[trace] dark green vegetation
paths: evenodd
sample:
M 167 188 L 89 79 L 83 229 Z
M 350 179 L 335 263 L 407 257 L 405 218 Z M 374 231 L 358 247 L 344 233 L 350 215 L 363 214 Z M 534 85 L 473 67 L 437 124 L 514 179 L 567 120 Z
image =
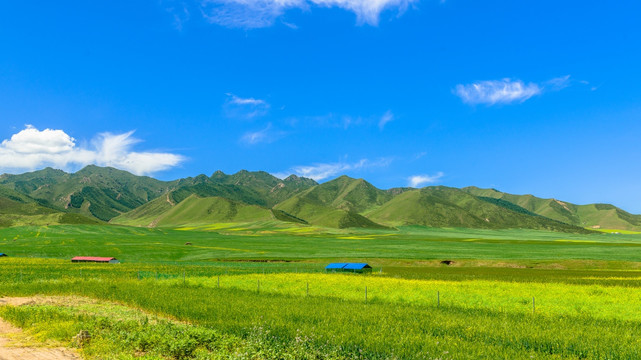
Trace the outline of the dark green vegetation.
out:
M 133 175 L 127 172 L 111 168 L 102 168 L 95 166 L 89 166 L 71 175 L 62 171 L 49 168 L 43 170 L 17 175 L 1 175 L 0 184 L 11 189 L 47 203 L 51 207 L 63 211 L 83 214 L 100 220 L 107 221 L 118 214 L 129 211 L 165 193 L 169 188 L 169 184 L 147 177 L 141 177 Z
M 78 214 L 69 213 L 57 210 L 53 208 L 44 200 L 31 198 L 27 195 L 18 192 L 4 187 L 0 187 L 0 227 L 47 224 L 97 224 L 101 221 Z
M 0 226 L 60 224 L 66 221 L 59 216 L 63 213 L 78 214 L 84 216 L 74 218 L 74 222 L 102 221 L 125 225 L 145 227 L 169 227 L 234 222 L 240 223 L 268 221 L 303 224 L 340 229 L 352 228 L 385 229 L 411 225 L 487 229 L 533 229 L 580 233 L 588 233 L 585 228 L 600 227 L 604 229 L 641 230 L 641 215 L 633 215 L 608 204 L 575 205 L 552 199 L 513 195 L 470 187 L 462 189 L 437 186 L 420 189 L 404 188 L 381 190 L 364 180 L 343 176 L 319 185 L 314 180 L 293 176 L 281 180 L 265 172 L 241 171 L 230 176 L 218 171 L 211 176 L 204 175 L 167 182 L 139 176 L 111 168 L 89 166 L 73 174 L 49 168 L 25 174 L 0 176 L 0 206 L 12 212 L 0 211 Z

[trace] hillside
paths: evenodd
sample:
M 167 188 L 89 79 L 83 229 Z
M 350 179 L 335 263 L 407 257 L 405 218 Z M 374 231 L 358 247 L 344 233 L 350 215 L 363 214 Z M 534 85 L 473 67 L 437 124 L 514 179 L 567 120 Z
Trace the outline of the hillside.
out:
M 354 179 L 346 176 L 342 176 L 331 181 L 313 187 L 277 205 L 275 209 L 284 211 L 315 225 L 339 228 L 359 227 L 370 228 L 382 228 L 383 226 L 374 222 L 363 216 L 360 213 L 381 205 L 390 200 L 394 196 L 378 189 L 362 179 Z
M 0 184 L 21 193 L 42 201 L 61 211 L 78 213 L 106 221 L 122 213 L 127 212 L 138 207 L 168 191 L 172 184 L 147 177 L 136 176 L 125 171 L 109 168 L 103 168 L 95 166 L 88 166 L 78 172 L 71 174 L 49 168 L 33 172 L 17 175 L 0 175 Z
M 202 175 L 170 181 L 162 181 L 147 177 L 136 176 L 118 169 L 89 166 L 73 174 L 50 168 L 18 175 L 0 175 L 0 226 L 27 224 L 54 224 L 66 221 L 83 223 L 107 221 L 116 224 L 139 226 L 171 226 L 220 222 L 243 222 L 262 221 L 266 219 L 335 228 L 381 228 L 405 225 L 418 225 L 431 227 L 510 228 L 542 229 L 569 232 L 582 232 L 586 228 L 641 230 L 641 215 L 633 215 L 609 204 L 576 205 L 554 199 L 544 199 L 529 195 L 512 195 L 495 190 L 470 187 L 462 189 L 436 186 L 419 189 L 407 188 L 379 189 L 363 179 L 355 179 L 344 175 L 319 185 L 314 180 L 293 176 L 281 180 L 264 171 L 252 172 L 243 170 L 229 176 L 218 170 L 210 176 Z
M 162 227 L 203 224 L 223 223 L 230 222 L 247 222 L 271 220 L 272 216 L 271 210 L 254 205 L 250 205 L 219 197 L 210 197 L 202 198 L 195 195 L 192 195 L 175 205 L 167 204 L 170 207 L 158 216 L 154 216 L 149 213 L 143 214 L 139 212 L 124 215 L 114 219 L 112 222 L 118 224 L 157 227 Z
M 179 180 L 170 196 L 172 201 L 177 203 L 193 194 L 203 197 L 217 196 L 260 206 L 271 207 L 301 191 L 317 185 L 314 180 L 298 177 L 293 175 L 283 180 L 279 179 L 268 173 L 262 171 L 252 172 L 242 170 L 232 175 L 227 175 L 220 171 L 215 172 L 210 178 L 204 175 Z
M 25 195 L 0 185 L 0 227 L 5 227 L 21 225 L 42 225 L 65 224 L 94 224 L 99 222 L 78 214 L 68 214 L 43 205 L 44 202 L 33 199 Z
M 433 227 L 451 227 L 484 228 L 494 229 L 499 228 L 522 228 L 577 232 L 583 232 L 581 228 L 566 224 L 534 214 L 525 209 L 510 203 L 477 197 L 459 189 L 439 186 L 404 192 L 382 206 L 368 214 L 369 218 L 375 222 L 397 226 L 402 225 L 421 225 Z
M 473 195 L 503 200 L 519 206 L 533 213 L 580 227 L 629 230 L 641 230 L 641 215 L 634 215 L 612 205 L 606 204 L 599 204 L 577 205 L 555 199 L 549 199 L 539 198 L 532 195 L 515 195 L 501 192 L 494 189 L 482 189 L 475 187 L 468 187 L 463 190 Z
M 78 213 L 104 221 L 108 221 L 118 216 L 143 206 L 169 192 L 169 202 L 178 203 L 192 195 L 203 197 L 221 197 L 249 204 L 270 207 L 294 194 L 317 184 L 314 180 L 292 176 L 281 180 L 265 172 L 250 172 L 244 170 L 230 176 L 218 171 L 210 177 L 204 175 L 167 182 L 143 176 L 137 176 L 121 170 L 92 166 L 88 166 L 73 174 L 50 168 L 18 175 L 5 174 L 0 176 L 0 184 L 37 200 L 48 206 L 64 212 Z

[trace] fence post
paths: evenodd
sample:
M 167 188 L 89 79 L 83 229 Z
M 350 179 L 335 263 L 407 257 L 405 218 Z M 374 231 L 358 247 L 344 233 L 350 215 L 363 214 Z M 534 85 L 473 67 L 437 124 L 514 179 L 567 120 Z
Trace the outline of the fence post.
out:
M 257 280 L 257 293 L 261 292 L 260 291 L 260 280 Z
M 220 288 L 220 275 L 218 275 L 217 280 L 217 288 Z
M 440 308 L 440 291 L 437 291 L 437 308 Z
M 306 295 L 308 298 L 309 294 L 309 282 L 307 282 Z
M 183 283 L 185 284 L 186 283 L 185 274 L 185 270 L 183 270 Z
M 535 302 L 535 298 L 533 295 L 532 299 L 533 313 L 534 314 L 536 310 Z
M 367 286 L 365 286 L 365 303 L 367 303 Z

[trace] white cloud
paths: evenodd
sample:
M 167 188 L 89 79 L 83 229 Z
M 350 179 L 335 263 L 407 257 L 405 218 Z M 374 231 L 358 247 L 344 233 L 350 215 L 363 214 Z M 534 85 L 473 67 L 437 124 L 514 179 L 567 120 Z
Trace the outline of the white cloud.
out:
M 227 99 L 224 105 L 224 109 L 227 116 L 233 118 L 252 119 L 266 115 L 271 105 L 265 100 L 253 98 L 243 98 L 227 92 Z
M 570 86 L 570 75 L 566 75 L 566 76 L 559 77 L 551 79 L 543 83 L 544 87 L 545 85 L 546 90 L 553 91 L 558 91 Z
M 440 172 L 436 173 L 438 174 L 432 175 L 415 175 L 408 178 L 408 186 L 415 188 L 421 187 L 426 184 L 431 184 L 436 182 L 440 180 L 444 175 L 444 173 Z
M 404 12 L 408 6 L 418 0 L 201 0 L 202 13 L 209 22 L 229 27 L 246 29 L 268 27 L 274 24 L 275 20 L 282 16 L 289 9 L 301 9 L 306 10 L 313 6 L 330 8 L 335 7 L 350 11 L 356 15 L 358 24 L 367 24 L 375 26 L 378 24 L 380 15 L 384 10 L 395 9 L 400 13 Z
M 265 128 L 257 131 L 247 132 L 241 137 L 240 141 L 248 145 L 252 145 L 260 143 L 270 143 L 275 141 L 285 135 L 285 133 L 281 131 L 277 131 L 272 129 L 272 125 L 270 122 Z
M 382 131 L 386 124 L 395 119 L 394 114 L 390 111 L 388 110 L 380 119 L 378 124 L 380 131 L 381 129 Z
M 184 161 L 184 157 L 175 154 L 156 152 L 138 152 L 132 151 L 133 145 L 141 141 L 132 137 L 133 131 L 122 134 L 101 133 L 92 142 L 92 147 L 86 148 L 77 146 L 75 139 L 61 130 L 46 129 L 41 131 L 28 124 L 25 129 L 15 134 L 9 139 L 3 141 L 0 145 L 0 170 L 32 170 L 46 166 L 52 166 L 63 169 L 92 164 L 103 166 L 109 166 L 125 170 L 138 175 L 150 174 L 173 167 Z
M 386 167 L 393 161 L 389 158 L 382 158 L 374 161 L 366 159 L 361 159 L 360 161 L 353 163 L 344 162 L 328 163 L 317 163 L 312 165 L 302 166 L 296 166 L 287 171 L 273 174 L 275 176 L 282 179 L 292 174 L 303 177 L 310 178 L 314 180 L 319 181 L 329 178 L 336 175 L 342 174 L 348 171 L 356 170 L 375 167 Z
M 458 84 L 453 92 L 464 101 L 462 102 L 472 105 L 483 104 L 487 105 L 504 104 L 508 104 L 517 102 L 521 103 L 535 96 L 547 91 L 559 91 L 570 86 L 570 75 L 554 78 L 539 84 L 531 82 L 527 84 L 520 80 L 515 80 L 508 78 L 497 80 L 482 81 L 469 84 Z
M 539 85 L 532 83 L 526 84 L 520 80 L 512 80 L 507 78 L 500 80 L 483 81 L 466 85 L 460 84 L 456 86 L 455 93 L 466 103 L 474 105 L 477 104 L 485 104 L 489 105 L 500 104 L 504 104 L 516 102 L 522 102 L 536 95 L 540 94 L 543 91 Z

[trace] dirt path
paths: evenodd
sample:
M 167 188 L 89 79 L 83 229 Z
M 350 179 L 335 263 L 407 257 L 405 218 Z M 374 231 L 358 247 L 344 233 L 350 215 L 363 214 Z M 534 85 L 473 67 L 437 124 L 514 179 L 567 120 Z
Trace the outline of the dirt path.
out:
M 81 358 L 72 350 L 64 348 L 36 347 L 31 345 L 28 346 L 23 343 L 26 338 L 21 329 L 15 327 L 4 320 L 0 319 L 0 360 L 80 360 Z M 34 300 L 27 298 L 0 298 L 0 305 L 22 305 Z

